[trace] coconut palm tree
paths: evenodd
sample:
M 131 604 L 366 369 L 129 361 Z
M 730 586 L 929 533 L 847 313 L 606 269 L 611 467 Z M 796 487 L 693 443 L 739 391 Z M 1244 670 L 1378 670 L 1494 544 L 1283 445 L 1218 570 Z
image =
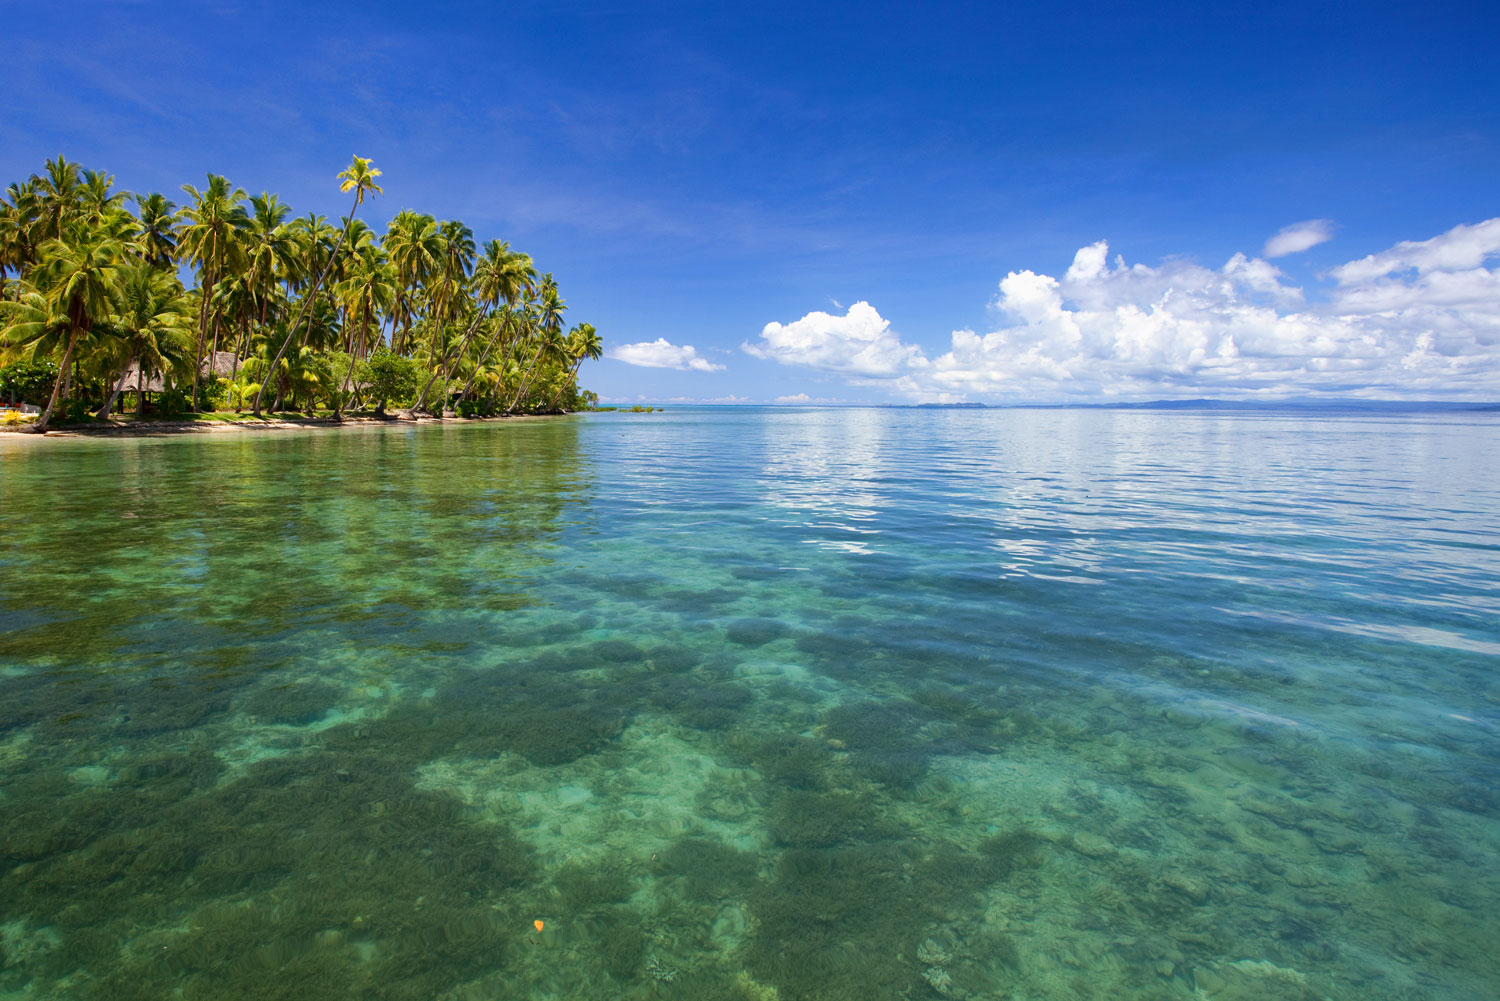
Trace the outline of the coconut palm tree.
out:
M 240 203 L 247 197 L 242 189 L 232 188 L 225 177 L 209 174 L 207 188 L 201 192 L 191 184 L 182 187 L 193 201 L 178 212 L 182 227 L 177 248 L 179 259 L 193 263 L 198 268 L 201 297 L 192 388 L 192 409 L 198 409 L 199 384 L 204 352 L 207 347 L 211 290 L 227 272 L 243 270 L 245 249 L 242 237 L 251 224 L 248 214 Z
M 68 162 L 62 155 L 55 160 L 47 160 L 44 174 L 32 176 L 37 200 L 36 231 L 31 239 L 38 245 L 48 239 L 61 239 L 68 223 L 82 211 L 83 187 L 80 164 Z
M 515 303 L 535 278 L 535 271 L 528 256 L 511 251 L 507 243 L 495 239 L 487 242 L 474 270 L 473 292 L 480 307 L 469 327 L 459 348 L 443 375 L 445 383 L 451 377 L 453 369 L 466 354 L 471 339 L 488 317 L 491 310 L 502 301 L 509 306 Z M 485 349 L 475 363 L 475 372 L 484 363 L 504 329 L 503 325 L 495 325 Z M 466 383 L 462 394 L 466 397 L 470 386 Z
M 62 393 L 79 340 L 89 334 L 96 322 L 108 317 L 117 283 L 117 267 L 127 248 L 122 242 L 102 232 L 78 226 L 67 231 L 68 240 L 50 240 L 41 247 L 39 264 L 32 271 L 32 285 L 43 298 L 50 314 L 66 318 L 67 339 L 54 388 L 47 405 L 32 430 L 44 433 Z
M 106 224 L 123 214 L 123 205 L 128 193 L 113 191 L 114 177 L 103 172 L 85 169 L 81 173 L 81 182 L 79 192 L 79 204 L 82 215 L 92 225 Z
M 350 319 L 346 326 L 349 330 L 348 351 L 350 362 L 342 387 L 334 402 L 334 420 L 342 419 L 343 406 L 352 386 L 355 365 L 361 355 L 367 355 L 373 348 L 371 337 L 372 325 L 393 306 L 396 298 L 396 284 L 394 272 L 381 249 L 372 241 L 358 248 L 346 270 L 346 276 L 335 291 Z
M 562 381 L 548 405 L 549 411 L 555 406 L 564 389 L 576 383 L 576 376 L 583 360 L 597 360 L 602 357 L 602 341 L 593 325 L 584 322 L 570 331 L 567 340 L 567 351 L 572 360 L 572 368 L 567 378 Z
M 407 350 L 412 325 L 415 321 L 417 291 L 436 270 L 444 254 L 443 237 L 437 222 L 433 216 L 402 210 L 389 222 L 383 245 L 396 272 L 398 284 L 397 314 L 402 326 L 401 333 L 393 346 L 398 354 Z
M 344 229 L 329 256 L 329 264 L 337 258 L 338 252 L 348 234 L 350 225 L 367 192 L 379 194 L 383 191 L 374 179 L 382 173 L 366 158 L 354 156 L 349 166 L 337 176 L 341 180 L 340 190 L 346 193 L 352 190 L 354 194 L 354 203 Z M 328 269 L 326 265 L 318 275 L 308 296 L 304 297 L 302 313 L 297 322 L 293 324 L 269 368 L 273 372 L 285 353 L 316 295 Z M 260 414 L 264 385 L 255 398 L 253 411 L 256 416 Z
M 119 356 L 124 360 L 109 384 L 108 397 L 96 416 L 100 420 L 106 419 L 117 397 L 125 388 L 122 379 L 124 370 L 133 362 L 137 367 L 138 413 L 144 413 L 146 373 L 159 374 L 168 369 L 185 370 L 191 361 L 193 302 L 174 273 L 158 270 L 146 262 L 121 265 L 112 295 L 113 317 L 110 326 L 120 347 Z
M 68 342 L 71 326 L 66 315 L 55 309 L 45 296 L 24 281 L 17 281 L 14 298 L 0 301 L 0 361 L 28 361 L 39 362 L 51 359 L 61 352 Z
M 5 199 L 0 199 L 0 299 L 5 299 L 7 271 L 14 271 L 18 278 L 34 260 L 35 252 L 34 236 L 36 227 L 37 199 L 35 179 L 8 185 Z
M 176 251 L 176 205 L 160 193 L 151 193 L 144 196 L 135 196 L 137 212 L 137 229 L 136 244 L 141 258 L 157 268 L 169 268 Z
M 511 413 L 529 388 L 537 362 L 545 351 L 555 347 L 562 324 L 562 314 L 568 309 L 559 295 L 556 281 L 551 273 L 545 273 L 538 283 L 537 312 L 534 318 L 536 336 L 532 358 L 520 387 L 507 409 L 507 413 Z

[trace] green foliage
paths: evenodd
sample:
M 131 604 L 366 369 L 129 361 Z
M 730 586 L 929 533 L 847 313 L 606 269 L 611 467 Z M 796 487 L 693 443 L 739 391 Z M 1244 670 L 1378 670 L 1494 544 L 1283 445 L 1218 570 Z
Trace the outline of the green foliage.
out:
M 471 418 L 496 416 L 499 412 L 497 404 L 491 399 L 463 399 L 457 404 L 456 411 L 460 417 Z
M 57 366 L 49 361 L 19 360 L 6 365 L 0 365 L 0 401 L 29 404 L 39 406 L 45 405 L 57 377 Z
M 158 416 L 166 417 L 177 416 L 190 412 L 190 403 L 187 392 L 180 388 L 175 386 L 156 395 L 154 400 Z
M 358 376 L 366 383 L 369 396 L 378 402 L 378 409 L 382 411 L 391 403 L 399 406 L 409 404 L 418 389 L 419 370 L 415 361 L 383 348 L 375 351 L 362 367 Z
M 230 383 L 227 378 L 220 378 L 207 381 L 200 386 L 200 405 L 204 410 L 215 411 L 224 408 L 229 399 L 229 389 Z

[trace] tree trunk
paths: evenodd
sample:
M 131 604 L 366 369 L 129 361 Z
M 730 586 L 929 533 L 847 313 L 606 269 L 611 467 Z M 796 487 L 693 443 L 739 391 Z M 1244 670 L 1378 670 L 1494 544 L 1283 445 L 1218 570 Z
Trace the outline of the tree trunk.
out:
M 211 273 L 206 268 L 200 288 L 200 309 L 199 326 L 192 386 L 191 409 L 196 412 L 198 408 L 199 373 L 201 372 L 204 345 L 207 338 L 207 323 L 209 300 L 213 283 L 208 280 Z
M 555 406 L 563 391 L 568 386 L 576 383 L 576 376 L 582 361 L 581 358 L 573 367 L 567 380 L 563 382 L 548 405 L 549 410 Z
M 462 390 L 462 394 L 466 400 L 474 381 L 493 349 L 505 332 L 505 325 L 502 321 L 495 335 L 491 338 L 484 351 L 476 363 L 474 371 L 466 382 Z
M 248 342 L 248 324 L 244 323 L 245 318 L 241 316 L 241 323 L 240 336 L 236 338 L 233 349 L 234 353 L 230 381 L 230 393 L 236 392 L 237 376 L 239 365 L 239 356 L 243 342 Z M 234 411 L 237 414 L 243 411 L 243 399 L 241 394 L 235 401 Z
M 476 317 L 463 336 L 450 364 L 445 364 L 442 369 L 442 377 L 445 387 L 450 376 L 451 369 L 463 355 L 467 348 L 474 332 L 488 311 L 483 309 Z M 414 408 L 424 402 L 428 391 L 439 374 L 435 372 L 423 388 L 417 399 L 417 403 Z M 446 405 L 446 394 L 444 402 Z
M 103 406 L 96 414 L 96 420 L 106 420 L 115 402 L 123 390 L 122 385 L 126 371 L 122 369 L 113 382 L 114 388 L 106 400 Z M 127 362 L 126 370 L 130 366 Z M 137 364 L 139 360 L 133 359 Z
M 357 343 L 352 331 L 349 340 L 349 363 L 344 382 L 336 401 L 333 415 L 335 422 L 342 422 L 345 397 L 349 394 L 357 361 L 356 342 L 359 350 L 363 351 L 368 341 L 369 321 L 369 305 L 367 301 L 361 311 L 361 320 Z
M 47 406 L 32 427 L 33 433 L 45 433 L 55 408 L 58 402 L 65 376 L 69 368 L 79 332 L 78 328 L 74 328 L 70 333 L 64 357 L 59 368 L 59 373 Z
M 273 372 L 289 346 L 311 305 L 315 302 L 320 286 L 335 261 L 354 219 L 354 213 L 359 203 L 359 189 L 356 189 L 356 200 L 342 232 L 323 268 L 321 268 L 310 292 L 305 298 L 301 312 L 270 364 L 269 370 Z M 257 393 L 253 408 L 254 415 L 260 417 L 264 382 Z
M 208 385 L 212 385 L 217 381 L 216 360 L 222 317 L 215 316 L 213 320 L 213 333 L 212 344 L 208 357 Z
M 524 395 L 530 384 L 531 376 L 545 346 L 545 340 L 540 338 L 520 387 L 507 410 L 507 414 L 512 413 L 519 401 Z

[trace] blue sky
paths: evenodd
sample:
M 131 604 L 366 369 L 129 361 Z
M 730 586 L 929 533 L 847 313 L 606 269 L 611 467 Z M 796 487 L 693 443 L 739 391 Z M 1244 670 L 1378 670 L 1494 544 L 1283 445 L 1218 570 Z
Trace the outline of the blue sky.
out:
M 299 212 L 346 212 L 332 176 L 357 152 L 382 168 L 385 193 L 363 212 L 377 226 L 402 207 L 465 220 L 480 238 L 503 237 L 557 276 L 573 320 L 595 323 L 614 357 L 586 368 L 585 384 L 617 400 L 1037 401 L 1307 395 L 1500 399 L 1500 223 L 1500 64 L 1500 7 L 1480 3 L 743 5 L 208 4 L 0 4 L 7 35 L 0 181 L 20 180 L 56 153 L 114 173 L 122 187 L 170 193 L 215 171 L 250 191 L 275 190 Z

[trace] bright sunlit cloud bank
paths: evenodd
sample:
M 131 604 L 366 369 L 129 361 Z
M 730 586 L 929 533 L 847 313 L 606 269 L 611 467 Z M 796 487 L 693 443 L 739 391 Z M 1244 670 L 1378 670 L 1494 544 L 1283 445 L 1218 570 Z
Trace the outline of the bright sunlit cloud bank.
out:
M 1026 270 L 1009 272 L 991 305 L 999 322 L 988 332 L 954 330 L 949 351 L 933 356 L 902 338 L 870 302 L 856 302 L 841 316 L 816 310 L 790 323 L 771 322 L 743 350 L 751 356 L 839 377 L 845 382 L 910 400 L 1024 402 L 1211 397 L 1275 399 L 1298 396 L 1474 400 L 1500 397 L 1500 223 L 1500 218 L 1457 227 L 1425 241 L 1411 241 L 1332 268 L 1319 290 L 1304 290 L 1266 259 L 1236 253 L 1218 269 L 1173 259 L 1156 266 L 1129 263 L 1103 240 L 1080 249 L 1061 278 Z M 1266 244 L 1266 255 L 1290 255 L 1331 238 L 1332 223 L 1321 220 L 1286 227 Z

